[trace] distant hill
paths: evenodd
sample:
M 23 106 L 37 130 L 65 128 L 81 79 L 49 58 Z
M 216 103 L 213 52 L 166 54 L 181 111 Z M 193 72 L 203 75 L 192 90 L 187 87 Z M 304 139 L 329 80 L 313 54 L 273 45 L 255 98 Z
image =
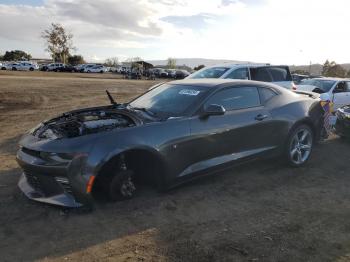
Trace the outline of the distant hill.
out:
M 193 68 L 199 65 L 211 66 L 213 65 L 227 63 L 235 63 L 239 64 L 248 63 L 253 63 L 255 62 L 245 61 L 234 60 L 220 59 L 216 59 L 194 58 L 176 58 L 175 57 L 177 66 L 180 66 L 185 65 L 190 67 Z M 322 69 L 323 65 L 319 64 L 312 64 L 311 67 L 311 74 L 314 75 L 319 75 L 322 73 Z M 303 70 L 304 71 L 309 72 L 310 66 L 311 65 L 291 65 L 290 67 L 291 71 L 299 70 Z M 150 60 L 146 61 L 156 66 L 163 66 L 167 64 L 167 60 L 166 59 L 164 60 Z M 345 63 L 347 64 L 340 64 L 346 71 L 350 71 L 350 63 Z
M 312 64 L 311 67 L 311 75 L 321 75 L 322 71 L 323 65 L 319 64 Z M 292 72 L 296 70 L 302 70 L 308 72 L 309 72 L 310 68 L 310 65 L 302 65 L 296 66 L 294 65 L 289 67 Z M 344 64 L 338 64 L 341 66 L 347 71 L 349 71 L 350 69 L 350 63 L 346 63 Z
M 210 66 L 218 64 L 227 63 L 235 63 L 239 64 L 244 63 L 250 63 L 247 61 L 227 60 L 223 59 L 214 59 L 196 58 L 175 58 L 176 60 L 176 64 L 179 66 L 185 65 L 190 67 L 192 68 L 202 64 L 206 66 Z M 167 60 L 149 60 L 147 61 L 155 66 L 160 65 L 160 66 L 165 65 L 167 64 Z

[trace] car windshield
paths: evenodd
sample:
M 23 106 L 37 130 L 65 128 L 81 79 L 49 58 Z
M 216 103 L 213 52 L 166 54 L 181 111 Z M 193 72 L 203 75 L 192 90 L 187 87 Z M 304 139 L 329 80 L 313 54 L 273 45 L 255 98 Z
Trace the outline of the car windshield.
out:
M 190 108 L 194 106 L 201 101 L 209 89 L 205 87 L 198 86 L 180 85 L 165 84 L 153 89 L 131 102 L 129 106 L 135 109 L 141 109 L 146 110 L 151 113 L 161 117 L 177 117 L 184 116 L 188 110 Z
M 306 79 L 301 81 L 300 85 L 309 85 L 317 87 L 323 91 L 324 92 L 328 92 L 332 87 L 335 83 L 335 81 L 333 80 L 314 79 L 313 79 Z
M 219 78 L 226 72 L 231 68 L 225 67 L 213 67 L 209 68 L 203 69 L 191 75 L 189 78 L 195 79 L 202 78 Z

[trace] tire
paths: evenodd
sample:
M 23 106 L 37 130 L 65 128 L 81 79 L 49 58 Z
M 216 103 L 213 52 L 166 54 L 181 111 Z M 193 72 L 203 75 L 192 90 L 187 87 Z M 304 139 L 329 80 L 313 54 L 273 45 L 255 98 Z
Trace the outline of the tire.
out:
M 12 71 L 17 71 L 17 69 L 18 68 L 14 67 L 13 66 Z
M 293 167 L 298 167 L 302 166 L 307 163 L 311 155 L 314 143 L 314 133 L 308 125 L 303 124 L 297 126 L 293 129 L 288 137 L 286 144 L 284 153 L 287 164 Z
M 111 177 L 110 181 L 111 182 L 106 184 L 107 188 L 108 196 L 109 200 L 113 201 L 124 200 L 130 199 L 134 197 L 136 190 L 135 183 L 134 185 L 133 178 L 133 172 L 130 170 L 119 170 L 115 175 Z
M 31 68 L 28 70 L 33 71 L 34 71 L 34 68 Z

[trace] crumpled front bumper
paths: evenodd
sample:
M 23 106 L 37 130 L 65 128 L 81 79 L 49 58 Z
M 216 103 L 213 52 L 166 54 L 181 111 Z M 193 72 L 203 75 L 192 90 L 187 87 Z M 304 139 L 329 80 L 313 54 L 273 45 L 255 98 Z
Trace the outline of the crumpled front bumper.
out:
M 90 194 L 86 192 L 86 185 L 87 179 L 81 172 L 83 164 L 80 158 L 74 159 L 68 163 L 59 165 L 54 165 L 42 159 L 33 151 L 20 149 L 17 154 L 17 161 L 23 171 L 23 173 L 20 178 L 18 185 L 22 192 L 30 199 L 41 202 L 56 205 L 75 208 L 85 206 L 92 206 L 92 198 Z
M 47 195 L 41 190 L 37 188 L 36 188 L 28 181 L 27 176 L 24 172 L 19 179 L 18 185 L 21 190 L 29 199 L 34 200 L 40 202 L 56 205 L 75 208 L 76 207 L 80 207 L 84 205 L 78 202 L 77 202 L 73 195 L 70 194 L 63 191 L 58 191 L 58 192 Z
M 350 119 L 346 118 L 341 118 L 343 119 L 337 119 L 335 126 L 335 130 L 337 134 L 342 136 L 349 137 L 350 137 Z

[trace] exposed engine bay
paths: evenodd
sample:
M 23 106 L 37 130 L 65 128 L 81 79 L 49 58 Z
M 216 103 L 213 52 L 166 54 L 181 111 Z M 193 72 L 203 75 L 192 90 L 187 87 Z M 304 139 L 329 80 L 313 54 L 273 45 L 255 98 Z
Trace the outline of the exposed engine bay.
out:
M 115 110 L 107 109 L 90 109 L 92 110 L 77 111 L 63 114 L 63 115 L 45 122 L 41 124 L 32 131 L 32 134 L 40 138 L 48 139 L 71 138 L 95 133 L 117 129 L 131 127 L 136 125 L 135 121 L 130 117 Z

